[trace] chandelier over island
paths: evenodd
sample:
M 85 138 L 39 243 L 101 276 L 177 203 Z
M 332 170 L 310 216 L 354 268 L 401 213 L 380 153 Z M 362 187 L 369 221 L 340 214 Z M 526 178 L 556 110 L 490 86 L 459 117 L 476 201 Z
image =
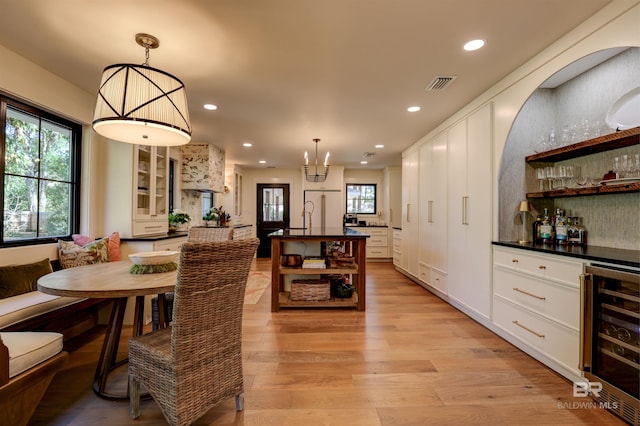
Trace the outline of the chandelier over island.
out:
M 330 154 L 331 153 L 327 152 L 324 160 L 323 170 L 319 174 L 318 167 L 318 142 L 321 140 L 316 138 L 312 140 L 316 143 L 315 152 L 315 173 L 311 174 L 309 170 L 309 161 L 308 154 L 305 150 L 304 156 L 305 162 L 304 168 L 305 176 L 307 182 L 325 182 L 329 172 L 329 168 L 328 159 Z
M 98 93 L 92 128 L 99 134 L 110 139 L 133 144 L 163 146 L 175 146 L 187 144 L 191 138 L 191 126 L 189 117 L 185 87 L 181 80 L 163 71 L 149 66 L 149 50 L 159 47 L 159 40 L 151 35 L 139 33 L 135 38 L 137 43 L 145 48 L 146 56 L 145 63 L 141 65 L 131 64 L 116 64 L 108 66 L 104 70 Z

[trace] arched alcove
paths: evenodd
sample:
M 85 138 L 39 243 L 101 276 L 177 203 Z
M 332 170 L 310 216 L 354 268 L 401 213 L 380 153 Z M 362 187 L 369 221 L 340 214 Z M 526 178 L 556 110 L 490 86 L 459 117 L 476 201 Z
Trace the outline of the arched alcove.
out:
M 575 124 L 580 134 L 570 144 L 589 138 L 583 134 L 582 120 L 588 120 L 592 133 L 595 126 L 602 133 L 612 133 L 616 130 L 609 128 L 605 121 L 606 113 L 621 96 L 640 85 L 640 47 L 623 47 L 596 52 L 577 61 L 554 74 L 532 93 L 515 118 L 505 145 L 499 171 L 499 239 L 505 241 L 519 240 L 521 229 L 517 208 L 528 192 L 534 192 L 539 185 L 533 172 L 526 173 L 525 157 L 548 147 L 540 148 L 541 141 L 548 141 L 551 131 L 555 132 L 555 140 L 561 144 L 563 126 Z M 599 246 L 638 249 L 640 238 L 640 194 L 635 193 L 598 196 L 570 197 L 551 199 L 531 200 L 536 210 L 562 208 L 572 215 L 581 217 L 589 235 L 589 244 Z M 638 145 L 604 153 L 563 161 L 568 165 L 580 165 L 583 173 L 594 177 L 601 176 L 609 170 L 614 156 L 640 153 Z

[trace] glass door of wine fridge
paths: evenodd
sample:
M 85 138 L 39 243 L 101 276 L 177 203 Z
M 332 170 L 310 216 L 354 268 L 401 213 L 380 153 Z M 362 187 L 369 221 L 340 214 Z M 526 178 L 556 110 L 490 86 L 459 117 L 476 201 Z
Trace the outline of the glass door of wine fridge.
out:
M 582 369 L 586 378 L 596 386 L 592 396 L 604 403 L 618 415 L 632 424 L 639 424 L 640 375 L 640 276 L 638 272 L 626 271 L 597 266 L 589 266 L 585 269 L 583 292 Z

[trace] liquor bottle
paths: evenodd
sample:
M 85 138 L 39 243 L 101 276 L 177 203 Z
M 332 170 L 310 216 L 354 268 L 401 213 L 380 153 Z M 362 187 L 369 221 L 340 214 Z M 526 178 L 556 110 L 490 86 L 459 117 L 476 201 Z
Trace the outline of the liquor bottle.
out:
M 568 245 L 567 226 L 564 217 L 564 211 L 561 209 L 557 209 L 556 212 L 555 237 L 556 244 L 561 245 Z
M 580 224 L 579 219 L 578 217 L 574 217 L 574 225 L 577 229 L 578 237 L 578 245 L 586 245 L 587 243 L 587 232 L 583 225 Z
M 553 230 L 548 211 L 548 208 L 544 208 L 544 211 L 542 223 L 540 227 L 540 239 L 543 244 L 553 244 Z
M 568 220 L 567 234 L 568 238 L 568 244 L 571 245 L 578 245 L 580 244 L 580 240 L 579 235 L 577 224 L 577 218 L 573 218 L 569 217 Z
M 542 224 L 542 216 L 538 214 L 536 218 L 536 219 L 532 225 L 532 235 L 533 243 L 536 244 L 541 242 L 540 231 L 540 227 Z

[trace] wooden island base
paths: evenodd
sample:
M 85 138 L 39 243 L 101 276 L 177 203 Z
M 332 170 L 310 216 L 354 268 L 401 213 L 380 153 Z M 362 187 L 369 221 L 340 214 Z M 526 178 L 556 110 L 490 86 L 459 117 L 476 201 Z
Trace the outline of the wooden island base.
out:
M 365 311 L 366 289 L 366 239 L 368 235 L 349 228 L 329 228 L 325 229 L 291 229 L 277 231 L 268 235 L 272 238 L 272 286 L 271 311 L 276 312 L 283 308 L 355 308 L 359 311 Z M 280 259 L 287 242 L 300 242 L 311 245 L 334 241 L 344 243 L 346 253 L 354 257 L 354 267 L 344 268 L 306 269 L 299 267 L 289 267 L 281 266 Z M 285 290 L 284 277 L 296 275 L 307 276 L 330 275 L 335 274 L 349 275 L 356 292 L 349 298 L 339 298 L 333 297 L 325 301 L 317 301 L 291 300 L 290 292 Z

